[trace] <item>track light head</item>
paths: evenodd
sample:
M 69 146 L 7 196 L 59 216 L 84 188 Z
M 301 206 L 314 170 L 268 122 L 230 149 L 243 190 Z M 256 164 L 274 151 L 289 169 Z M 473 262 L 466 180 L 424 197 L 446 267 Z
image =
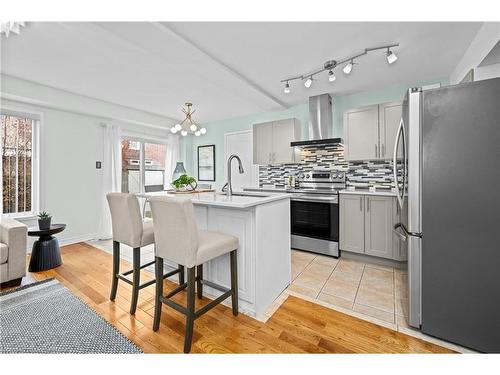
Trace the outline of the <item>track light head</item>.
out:
M 390 51 L 390 50 L 388 47 L 386 55 L 387 61 L 389 64 L 393 64 L 398 58 L 397 57 L 394 53 L 395 52 Z
M 348 64 L 344 66 L 343 70 L 344 74 L 348 75 L 349 74 L 351 73 L 353 66 L 353 61 L 351 60 Z
M 330 70 L 328 74 L 329 74 L 329 82 L 334 82 L 336 80 L 336 76 L 334 74 L 332 70 Z
M 284 89 L 284 93 L 286 94 L 289 94 L 290 92 L 290 87 L 288 82 L 287 81 Z
M 312 76 L 310 77 L 304 82 L 304 86 L 307 88 L 310 88 L 312 84 L 313 81 Z

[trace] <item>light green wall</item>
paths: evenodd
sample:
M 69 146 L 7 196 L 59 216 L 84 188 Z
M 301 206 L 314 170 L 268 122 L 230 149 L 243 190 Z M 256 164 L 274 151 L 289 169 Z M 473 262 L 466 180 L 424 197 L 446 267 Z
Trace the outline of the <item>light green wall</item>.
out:
M 216 186 L 222 186 L 224 177 L 224 134 L 228 133 L 250 129 L 252 124 L 295 117 L 300 121 L 302 129 L 302 139 L 308 139 L 308 123 L 309 119 L 308 102 L 290 108 L 286 110 L 261 113 L 247 116 L 229 119 L 203 124 L 207 129 L 207 134 L 199 137 L 189 136 L 181 140 L 181 158 L 185 163 L 186 169 L 189 174 L 197 178 L 197 147 L 201 145 L 216 144 Z M 428 81 L 415 83 L 344 95 L 332 95 L 333 105 L 333 137 L 343 137 L 343 113 L 347 110 L 355 108 L 385 102 L 402 100 L 407 88 L 412 87 L 440 83 L 444 85 L 448 83 L 447 77 Z

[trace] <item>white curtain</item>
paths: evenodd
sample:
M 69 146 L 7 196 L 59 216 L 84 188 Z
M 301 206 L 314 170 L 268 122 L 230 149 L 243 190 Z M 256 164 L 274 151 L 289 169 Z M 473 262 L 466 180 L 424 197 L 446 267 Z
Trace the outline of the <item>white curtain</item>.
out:
M 116 125 L 103 124 L 103 151 L 102 174 L 101 206 L 102 208 L 100 218 L 101 218 L 99 228 L 98 239 L 108 239 L 112 237 L 111 216 L 106 198 L 106 194 L 110 192 L 121 192 L 121 128 Z
M 171 182 L 172 175 L 175 169 L 176 165 L 180 158 L 180 148 L 179 135 L 169 134 L 167 136 L 167 146 L 165 166 L 164 183 L 165 189 L 171 188 L 170 184 Z

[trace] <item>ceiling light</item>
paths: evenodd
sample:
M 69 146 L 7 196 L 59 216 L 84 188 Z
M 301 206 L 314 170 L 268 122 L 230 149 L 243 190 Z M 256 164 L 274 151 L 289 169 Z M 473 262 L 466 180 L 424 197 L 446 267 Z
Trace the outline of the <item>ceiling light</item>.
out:
M 191 124 L 190 126 L 190 130 L 194 132 L 196 132 L 198 128 L 197 127 L 195 124 Z
M 200 132 L 202 135 L 206 134 L 207 131 L 206 128 L 202 127 L 200 130 Z
M 200 136 L 201 134 L 201 133 L 199 130 L 195 132 L 195 136 Z
M 312 81 L 312 76 L 310 77 L 304 82 L 304 86 L 307 88 L 310 88 L 312 84 L 313 80 Z
M 387 62 L 390 64 L 394 63 L 398 58 L 397 57 L 393 52 L 388 49 L 386 54 Z
M 182 136 L 187 136 L 188 132 L 186 130 L 182 130 L 181 133 Z
M 336 80 L 336 76 L 334 74 L 332 70 L 330 70 L 328 74 L 329 74 L 329 82 L 332 82 Z
M 288 81 L 285 86 L 284 91 L 285 94 L 289 94 L 290 92 L 290 87 Z
M 176 124 L 174 128 L 175 128 L 176 131 L 178 131 L 182 130 L 182 126 L 180 124 Z
M 177 130 L 175 126 L 173 127 L 171 127 L 170 131 L 174 134 L 178 133 L 177 132 Z
M 350 74 L 352 70 L 353 66 L 353 62 L 352 61 L 350 62 L 346 65 L 344 66 L 343 71 L 346 74 Z

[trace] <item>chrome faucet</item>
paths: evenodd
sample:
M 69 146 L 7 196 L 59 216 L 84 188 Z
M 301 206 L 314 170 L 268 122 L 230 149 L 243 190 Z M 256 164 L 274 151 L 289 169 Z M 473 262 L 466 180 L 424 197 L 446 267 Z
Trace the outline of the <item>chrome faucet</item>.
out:
M 232 185 L 231 168 L 231 164 L 233 159 L 237 159 L 239 166 L 239 172 L 240 174 L 244 173 L 244 171 L 241 160 L 235 153 L 228 158 L 227 167 L 227 174 L 228 180 L 227 182 L 222 189 L 222 190 L 226 189 L 225 193 L 226 192 L 227 196 L 232 196 Z

